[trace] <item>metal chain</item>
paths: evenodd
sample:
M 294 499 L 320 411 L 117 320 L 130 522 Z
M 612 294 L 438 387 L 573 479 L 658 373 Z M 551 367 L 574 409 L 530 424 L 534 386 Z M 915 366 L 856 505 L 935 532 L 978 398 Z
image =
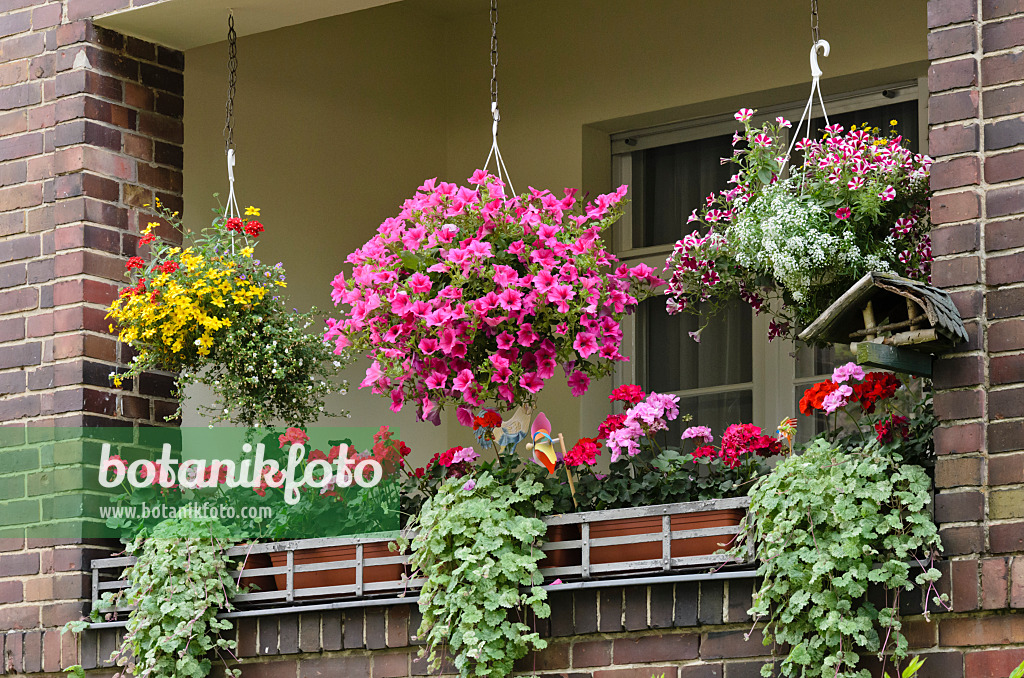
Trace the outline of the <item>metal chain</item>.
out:
M 811 20 L 812 44 L 816 44 L 820 39 L 817 0 L 811 0 Z
M 237 78 L 237 38 L 234 26 L 233 14 L 229 13 L 228 24 L 228 89 L 226 107 L 226 119 L 224 131 L 226 142 L 226 152 L 234 147 L 233 134 L 233 118 L 234 100 Z
M 490 62 L 492 69 L 492 75 L 490 83 L 490 92 L 492 104 L 497 102 L 498 87 L 497 80 L 498 48 L 497 28 L 498 20 L 498 15 L 497 0 L 491 0 L 490 5 L 490 19 L 492 31 L 491 36 Z

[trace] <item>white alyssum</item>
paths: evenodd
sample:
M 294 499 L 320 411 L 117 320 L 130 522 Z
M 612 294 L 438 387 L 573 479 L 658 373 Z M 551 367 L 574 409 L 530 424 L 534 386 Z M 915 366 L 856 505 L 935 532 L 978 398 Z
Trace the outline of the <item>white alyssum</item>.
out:
M 828 211 L 808 197 L 797 195 L 791 181 L 782 181 L 769 187 L 743 210 L 727 230 L 727 237 L 735 260 L 742 266 L 771 276 L 791 293 L 795 301 L 802 301 L 815 286 L 827 283 L 848 271 L 858 274 L 870 271 L 890 271 L 885 259 L 894 257 L 895 251 L 891 238 L 887 238 L 878 254 L 863 253 L 852 230 L 836 228 Z

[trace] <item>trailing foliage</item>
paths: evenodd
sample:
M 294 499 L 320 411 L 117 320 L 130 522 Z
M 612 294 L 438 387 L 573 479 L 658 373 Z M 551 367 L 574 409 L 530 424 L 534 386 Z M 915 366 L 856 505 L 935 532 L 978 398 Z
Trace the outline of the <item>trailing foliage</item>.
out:
M 550 615 L 537 564 L 544 556 L 538 545 L 545 532 L 545 524 L 534 515 L 550 511 L 550 500 L 541 497 L 542 485 L 524 477 L 512 482 L 500 481 L 486 470 L 475 479 L 449 478 L 426 500 L 418 517 L 409 526 L 419 532 L 412 542 L 411 565 L 428 579 L 421 590 L 419 605 L 423 618 L 418 635 L 426 641 L 431 665 L 439 668 L 447 645 L 462 676 L 511 676 L 514 662 L 532 649 L 544 649 L 546 642 L 522 620 L 526 610 L 539 619 Z
M 898 603 L 900 592 L 921 584 L 931 588 L 941 573 L 929 565 L 915 577 L 911 572 L 941 545 L 929 511 L 930 481 L 923 468 L 902 462 L 898 444 L 885 446 L 873 441 L 848 450 L 821 437 L 812 442 L 804 454 L 786 459 L 753 486 L 748 517 L 758 542 L 760 588 L 755 593 L 751 614 L 767 621 L 765 643 L 787 644 L 792 648 L 780 668 L 784 676 L 835 678 L 870 678 L 866 670 L 857 670 L 858 652 L 889 652 L 896 661 L 907 656 L 907 641 L 901 633 Z M 868 586 L 877 584 L 885 590 L 885 607 L 878 609 L 867 597 Z
M 224 554 L 229 531 L 218 522 L 208 518 L 185 517 L 166 520 L 155 527 L 150 538 L 138 537 L 128 549 L 138 560 L 122 574 L 131 586 L 116 593 L 106 593 L 94 615 L 120 607 L 132 606 L 122 645 L 112 653 L 111 660 L 119 666 L 126 666 L 129 675 L 201 678 L 209 675 L 211 669 L 210 650 L 232 652 L 237 642 L 219 636 L 231 627 L 231 621 L 217 619 L 216 615 L 223 609 L 231 609 L 230 599 L 238 590 L 229 570 L 230 561 Z M 239 676 L 239 670 L 225 667 L 226 676 Z M 72 630 L 80 630 L 85 624 L 78 624 Z

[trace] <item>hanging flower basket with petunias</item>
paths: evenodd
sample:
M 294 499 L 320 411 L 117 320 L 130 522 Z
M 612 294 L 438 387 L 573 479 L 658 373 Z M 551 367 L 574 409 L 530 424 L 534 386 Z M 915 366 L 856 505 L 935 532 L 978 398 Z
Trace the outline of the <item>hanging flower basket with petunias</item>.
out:
M 605 248 L 601 233 L 620 217 L 626 186 L 583 206 L 569 189 L 562 198 L 538 189 L 520 196 L 506 196 L 502 180 L 479 169 L 464 187 L 431 179 L 423 184 L 395 218 L 386 219 L 372 239 L 346 259 L 353 267 L 350 278 L 341 273 L 333 280 L 333 300 L 346 312 L 340 320 L 329 320 L 327 336 L 341 352 L 350 346 L 373 360 L 361 385 L 391 399 L 394 412 L 413 402 L 420 418 L 438 422 L 441 409 L 454 403 L 463 424 L 472 424 L 472 412 L 487 402 L 506 410 L 531 402 L 556 371 L 563 371 L 575 396 L 585 393 L 592 379 L 608 375 L 616 361 L 622 361 L 620 321 L 661 282 L 651 267 L 622 265 Z
M 887 134 L 877 128 L 828 126 L 821 140 L 802 138 L 794 147 L 802 153 L 802 162 L 789 167 L 789 177 L 782 171 L 788 161 L 783 129 L 792 126 L 784 117 L 755 128 L 749 123 L 755 111 L 742 108 L 735 117 L 745 128 L 734 135 L 732 161 L 739 168 L 730 181 L 732 187 L 712 195 L 688 218 L 696 230 L 678 241 L 665 266 L 670 277 L 667 306 L 670 313 L 688 312 L 710 315 L 737 297 L 748 303 L 757 313 L 768 312 L 772 318 L 769 337 L 794 336 L 867 272 L 893 272 L 916 280 L 929 279 L 931 256 L 928 213 L 930 157 L 910 151 L 895 130 L 896 120 Z
M 288 310 L 280 294 L 287 284 L 282 264 L 269 265 L 253 257 L 257 239 L 264 230 L 257 207 L 248 207 L 243 217 L 225 218 L 218 208 L 211 227 L 198 232 L 185 230 L 178 214 L 156 203 L 160 216 L 187 241 L 181 247 L 156 235 L 157 221 L 145 228 L 138 243 L 149 246 L 150 259 L 134 256 L 126 264 L 131 283 L 110 306 L 107 317 L 115 321 L 119 339 L 137 352 L 127 371 L 110 374 L 115 385 L 154 369 L 178 372 L 176 395 L 181 402 L 187 384 L 200 383 L 211 387 L 218 400 L 210 412 L 215 421 L 230 421 L 247 426 L 266 425 L 276 419 L 298 426 L 315 420 L 324 410 L 324 397 L 336 388 L 329 380 L 346 359 L 345 355 L 334 356 L 319 334 L 304 331 L 315 321 L 315 310 L 305 313 Z

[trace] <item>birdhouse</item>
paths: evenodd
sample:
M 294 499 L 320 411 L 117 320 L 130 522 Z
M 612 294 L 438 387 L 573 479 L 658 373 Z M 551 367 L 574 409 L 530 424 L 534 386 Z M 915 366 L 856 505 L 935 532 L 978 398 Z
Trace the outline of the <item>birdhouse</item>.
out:
M 956 345 L 968 341 L 968 336 L 960 315 L 947 292 L 927 284 L 887 273 L 868 273 L 839 298 L 798 336 L 807 343 L 850 343 L 859 364 L 930 377 L 933 355 L 945 353 Z

